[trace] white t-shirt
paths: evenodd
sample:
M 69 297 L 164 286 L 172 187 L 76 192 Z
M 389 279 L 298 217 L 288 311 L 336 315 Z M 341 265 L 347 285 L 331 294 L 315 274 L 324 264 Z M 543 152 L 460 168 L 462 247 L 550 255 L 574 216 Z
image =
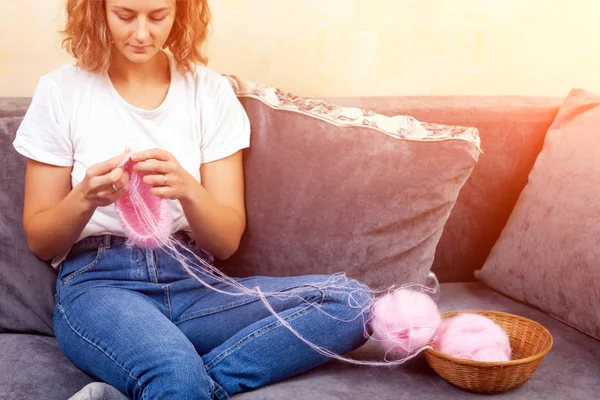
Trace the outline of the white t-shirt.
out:
M 172 153 L 184 168 L 200 181 L 200 164 L 224 158 L 250 145 L 250 126 L 248 118 L 227 79 L 206 67 L 198 65 L 195 71 L 182 74 L 177 71 L 173 57 L 168 54 L 171 73 L 171 82 L 165 99 L 159 107 L 151 111 L 138 108 L 125 101 L 115 89 L 106 73 L 91 73 L 71 64 L 59 68 L 40 78 L 34 93 L 31 104 L 18 130 L 13 145 L 18 152 L 31 159 L 52 165 L 72 167 L 71 180 L 73 188 L 81 182 L 90 166 L 121 154 L 127 146 L 133 151 L 155 148 L 162 148 Z M 126 236 L 113 205 L 97 208 L 78 240 L 89 236 L 107 234 Z M 190 229 L 179 201 L 169 200 L 173 223 L 173 232 Z M 67 255 L 62 253 L 51 261 L 55 269 Z

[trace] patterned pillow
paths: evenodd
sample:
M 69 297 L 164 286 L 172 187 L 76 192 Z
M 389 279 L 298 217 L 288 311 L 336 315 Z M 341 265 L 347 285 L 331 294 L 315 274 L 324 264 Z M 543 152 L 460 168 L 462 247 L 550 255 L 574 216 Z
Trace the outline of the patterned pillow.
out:
M 388 287 L 392 284 L 423 283 L 432 264 L 437 243 L 460 190 L 476 164 L 480 153 L 479 132 L 474 128 L 422 123 L 409 116 L 390 117 L 355 108 L 341 107 L 321 101 L 298 97 L 269 86 L 250 83 L 233 76 L 228 76 L 249 117 L 252 128 L 251 145 L 244 155 L 248 225 L 238 252 L 219 265 L 235 276 L 259 275 L 284 276 L 305 274 L 346 272 L 349 276 L 374 286 Z
M 491 287 L 509 296 L 538 308 L 600 340 L 600 157 L 600 96 L 583 90 L 573 90 L 565 100 L 546 136 L 543 149 L 537 159 L 528 181 L 502 233 L 481 270 L 476 272 L 476 277 Z

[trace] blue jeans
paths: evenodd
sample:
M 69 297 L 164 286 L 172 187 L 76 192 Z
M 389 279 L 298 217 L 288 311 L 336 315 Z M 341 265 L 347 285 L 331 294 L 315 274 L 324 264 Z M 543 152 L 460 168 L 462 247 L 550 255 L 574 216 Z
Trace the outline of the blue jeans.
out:
M 253 389 L 294 376 L 325 363 L 328 359 L 308 346 L 295 336 L 272 315 L 259 298 L 247 295 L 233 296 L 213 291 L 188 274 L 177 261 L 161 249 L 127 248 L 124 238 L 107 235 L 86 238 L 76 244 L 59 270 L 53 326 L 59 345 L 64 353 L 76 366 L 90 375 L 115 387 L 133 399 L 226 399 L 233 394 Z M 364 322 L 368 315 L 356 318 L 360 310 L 349 306 L 348 293 L 359 289 L 368 301 L 368 288 L 355 281 L 343 290 L 324 290 L 318 286 L 330 277 L 326 274 L 279 278 L 258 276 L 234 279 L 249 288 L 260 287 L 262 291 L 282 291 L 303 288 L 301 298 L 269 298 L 269 302 L 276 312 L 307 340 L 338 354 L 343 354 L 359 347 L 366 342 Z M 192 238 L 185 233 L 177 233 L 176 239 L 208 262 L 212 262 L 211 256 L 197 248 Z M 222 290 L 233 290 L 229 285 L 201 276 Z

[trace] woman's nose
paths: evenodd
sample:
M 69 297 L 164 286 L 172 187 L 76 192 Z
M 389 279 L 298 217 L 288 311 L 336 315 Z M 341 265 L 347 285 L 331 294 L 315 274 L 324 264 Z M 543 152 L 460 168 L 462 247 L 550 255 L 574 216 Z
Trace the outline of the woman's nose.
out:
M 147 26 L 147 22 L 144 17 L 139 17 L 141 18 L 138 18 L 136 29 L 134 34 L 134 38 L 138 41 L 143 43 L 148 37 L 149 36 L 149 32 Z

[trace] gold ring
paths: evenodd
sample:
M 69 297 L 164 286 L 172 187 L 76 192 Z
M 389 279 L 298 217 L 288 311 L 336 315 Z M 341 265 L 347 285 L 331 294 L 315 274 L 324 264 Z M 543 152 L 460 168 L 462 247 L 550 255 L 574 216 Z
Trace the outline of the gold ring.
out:
M 118 188 L 115 184 L 111 184 L 111 186 L 113 190 L 113 192 L 115 192 L 119 190 Z

